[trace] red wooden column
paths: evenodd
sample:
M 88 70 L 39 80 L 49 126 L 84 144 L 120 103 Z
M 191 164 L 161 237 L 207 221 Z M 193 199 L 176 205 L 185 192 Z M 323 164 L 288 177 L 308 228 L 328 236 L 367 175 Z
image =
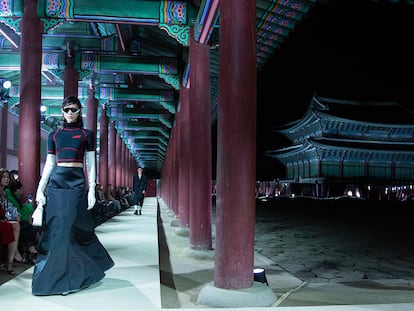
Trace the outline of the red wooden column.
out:
M 108 152 L 108 125 L 109 119 L 106 113 L 106 107 L 104 104 L 102 107 L 100 121 L 100 139 L 99 162 L 99 182 L 103 187 L 105 198 L 107 198 L 108 184 L 108 157 L 109 159 Z
M 126 187 L 127 185 L 130 189 L 132 186 L 132 172 L 134 172 L 137 170 L 135 169 L 134 171 L 133 158 L 131 152 L 132 151 L 128 151 L 128 163 L 127 178 L 127 182 Z
M 98 101 L 94 96 L 94 89 L 89 87 L 88 92 L 88 96 L 86 106 L 86 128 L 92 131 L 94 134 L 95 140 L 97 136 L 97 119 Z M 86 167 L 86 165 L 84 169 L 85 171 L 85 175 L 88 176 Z
M 190 210 L 190 248 L 195 249 L 211 249 L 212 245 L 212 234 L 211 230 L 212 220 L 212 208 L 211 185 L 212 180 L 211 135 L 210 100 L 209 46 L 206 44 L 201 44 L 194 41 L 193 30 L 191 28 L 190 37 L 190 114 L 190 126 L 191 144 L 189 176 Z
M 189 228 L 189 169 L 188 165 L 190 149 L 189 146 L 189 133 L 188 129 L 189 119 L 189 90 L 181 85 L 180 88 L 180 109 L 178 122 L 180 123 L 179 138 L 179 147 L 180 145 L 179 160 L 180 163 L 179 168 L 178 193 L 178 204 L 179 226 L 182 228 Z
M 116 134 L 115 123 L 113 120 L 110 124 L 109 130 L 108 149 L 108 185 L 109 185 L 110 183 L 111 187 L 115 187 L 116 181 Z M 108 192 L 112 190 L 112 189 L 108 187 Z
M 93 87 L 88 89 L 88 95 L 86 107 L 86 128 L 90 130 L 94 133 L 94 136 L 96 139 L 97 135 L 97 123 L 98 105 L 98 101 L 95 97 L 95 91 Z
M 78 96 L 78 86 L 79 74 L 74 65 L 74 60 L 75 56 L 72 47 L 68 42 L 66 46 L 65 65 L 65 69 L 63 74 L 64 86 L 64 97 L 71 96 Z
M 124 140 L 123 139 L 122 146 L 122 182 L 121 186 L 125 186 L 126 182 L 127 163 L 127 155 L 128 149 Z
M 168 207 L 168 208 L 172 210 L 177 214 L 177 212 L 173 210 L 171 204 L 170 199 L 171 177 L 171 143 L 170 144 L 169 142 L 168 147 L 166 152 L 164 165 L 162 173 L 162 196 L 163 200 Z
M 219 70 L 219 87 L 217 155 L 216 252 L 215 260 L 214 281 L 214 287 L 228 289 L 237 289 L 253 287 L 254 247 L 255 205 L 256 145 L 256 44 L 256 1 L 252 0 L 239 1 L 235 6 L 233 1 L 225 0 L 220 2 L 220 47 Z
M 178 194 L 178 157 L 177 153 L 178 151 L 177 130 L 177 126 L 174 126 L 172 130 L 172 131 L 169 143 L 170 144 L 172 149 L 171 156 L 171 176 L 170 174 L 171 179 L 170 183 L 171 187 L 171 206 L 178 216 L 178 198 L 177 200 Z
M 126 165 L 126 155 L 127 149 L 124 141 L 120 140 L 122 141 L 121 150 L 121 175 L 120 179 L 121 181 L 120 186 L 124 186 L 125 184 Z
M 119 186 L 121 186 L 122 181 L 121 179 L 122 173 L 121 175 L 122 166 L 123 164 L 121 159 L 122 149 L 122 140 L 118 132 L 116 135 L 116 155 L 115 159 L 117 159 L 115 163 L 116 169 L 115 167 L 115 172 L 116 180 L 115 185 L 113 185 L 115 188 Z
M 41 86 L 42 43 L 42 25 L 39 17 L 37 14 L 37 0 L 24 0 L 24 11 L 22 20 L 21 55 L 21 62 L 20 101 L 20 117 L 19 128 L 18 155 L 19 177 L 23 185 L 23 192 L 35 194 L 40 174 L 40 118 Z
M 1 109 L 1 118 L 0 125 L 1 123 L 0 134 L 0 167 L 5 168 L 7 168 L 7 145 L 8 147 L 7 138 L 8 117 L 8 104 L 6 101 L 3 105 Z

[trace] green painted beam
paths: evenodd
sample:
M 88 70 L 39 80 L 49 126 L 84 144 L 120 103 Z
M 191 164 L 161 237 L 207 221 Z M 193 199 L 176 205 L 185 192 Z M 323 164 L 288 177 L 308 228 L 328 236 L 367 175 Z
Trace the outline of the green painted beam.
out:
M 88 53 L 84 53 L 77 63 L 74 63 L 78 70 L 84 70 L 89 69 L 97 72 L 101 71 L 122 72 L 135 72 L 145 74 L 152 74 L 156 75 L 161 74 L 167 74 L 174 75 L 178 73 L 177 66 L 177 58 L 155 57 L 119 56 L 112 55 L 110 56 Z M 60 52 L 46 52 L 42 54 L 42 70 L 53 69 L 65 69 L 64 58 L 64 51 Z M 21 57 L 19 52 L 0 53 L 0 70 L 20 70 L 21 61 Z
M 0 56 L 0 70 L 16 70 L 20 71 L 20 67 L 21 59 L 20 54 L 19 52 L 16 52 L 12 53 L 1 53 Z
M 82 55 L 81 70 L 92 70 L 96 72 L 131 72 L 145 74 L 152 74 L 156 75 L 161 74 L 170 74 L 175 75 L 178 73 L 177 66 L 177 59 L 173 58 L 148 57 L 126 56 L 117 56 L 111 55 L 111 56 L 86 53 Z
M 121 5 L 114 5 L 114 0 L 91 0 L 87 1 L 81 0 L 76 0 L 56 1 L 58 5 L 50 5 L 50 0 L 38 0 L 37 9 L 39 17 L 54 19 L 64 19 L 78 21 L 86 20 L 87 21 L 96 21 L 122 23 L 157 24 L 180 25 L 187 25 L 188 21 L 194 19 L 197 11 L 194 5 L 186 1 L 168 1 L 162 0 L 158 1 L 148 0 L 146 1 L 142 0 L 138 1 L 134 0 L 123 0 Z M 10 16 L 22 16 L 22 6 L 23 0 L 20 0 L 12 11 Z M 64 5 L 60 2 L 65 2 Z
M 101 87 L 101 93 L 99 97 L 101 99 L 105 99 L 115 101 L 125 100 L 126 101 L 173 101 L 173 92 L 167 92 L 164 90 L 145 90 L 141 89 L 137 90 L 119 89 L 108 89 L 104 90 Z

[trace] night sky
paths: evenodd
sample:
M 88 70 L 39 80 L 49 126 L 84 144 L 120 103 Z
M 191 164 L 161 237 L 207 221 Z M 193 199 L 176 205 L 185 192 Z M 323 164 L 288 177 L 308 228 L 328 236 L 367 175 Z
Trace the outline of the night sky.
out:
M 403 0 L 398 1 L 380 0 L 332 0 L 318 2 L 305 18 L 298 24 L 264 67 L 258 74 L 257 147 L 257 179 L 268 180 L 284 176 L 284 169 L 277 161 L 263 155 L 265 151 L 287 146 L 287 141 L 272 132 L 272 126 L 278 126 L 299 119 L 304 115 L 314 92 L 323 97 L 366 100 L 395 100 L 414 112 L 414 5 L 409 5 Z

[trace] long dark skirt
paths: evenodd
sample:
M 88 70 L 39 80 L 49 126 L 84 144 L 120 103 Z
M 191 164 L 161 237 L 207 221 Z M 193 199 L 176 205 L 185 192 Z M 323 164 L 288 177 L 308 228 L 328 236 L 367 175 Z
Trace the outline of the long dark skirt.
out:
M 108 253 L 98 239 L 95 233 L 93 220 L 87 208 L 87 193 L 85 187 L 85 180 L 83 168 L 70 168 L 56 166 L 49 181 L 47 192 L 47 204 L 45 210 L 45 223 L 43 227 L 39 245 L 39 250 L 32 279 L 32 294 L 37 295 L 51 295 L 77 291 L 87 287 L 101 280 L 105 275 L 104 271 L 112 267 L 114 263 Z

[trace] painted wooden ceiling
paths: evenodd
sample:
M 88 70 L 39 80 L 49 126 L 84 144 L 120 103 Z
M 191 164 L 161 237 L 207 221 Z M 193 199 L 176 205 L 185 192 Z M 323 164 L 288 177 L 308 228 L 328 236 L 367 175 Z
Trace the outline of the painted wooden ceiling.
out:
M 38 13 L 44 25 L 42 47 L 43 52 L 41 101 L 39 109 L 43 106 L 42 127 L 49 131 L 57 126 L 61 118 L 61 103 L 63 96 L 63 72 L 67 58 L 71 57 L 80 75 L 78 96 L 85 105 L 89 87 L 93 86 L 100 104 L 99 115 L 104 104 L 109 118 L 114 122 L 118 132 L 139 164 L 155 172 L 161 172 L 176 112 L 179 105 L 179 84 L 187 86 L 189 74 L 188 56 L 189 28 L 194 26 L 196 40 L 210 45 L 211 107 L 212 119 L 215 123 L 218 100 L 218 63 L 220 47 L 219 34 L 219 0 L 187 1 L 174 1 L 152 0 L 146 1 L 124 0 L 121 7 L 108 0 L 91 1 L 73 0 L 38 0 Z M 311 10 L 317 0 L 257 0 L 256 10 L 257 44 L 257 69 L 261 70 L 277 49 L 282 48 L 284 41 Z M 9 80 L 13 83 L 10 89 L 0 91 L 3 105 L 7 103 L 11 112 L 19 114 L 20 55 L 21 21 L 23 13 L 23 0 L 2 0 L 0 4 L 0 80 Z

